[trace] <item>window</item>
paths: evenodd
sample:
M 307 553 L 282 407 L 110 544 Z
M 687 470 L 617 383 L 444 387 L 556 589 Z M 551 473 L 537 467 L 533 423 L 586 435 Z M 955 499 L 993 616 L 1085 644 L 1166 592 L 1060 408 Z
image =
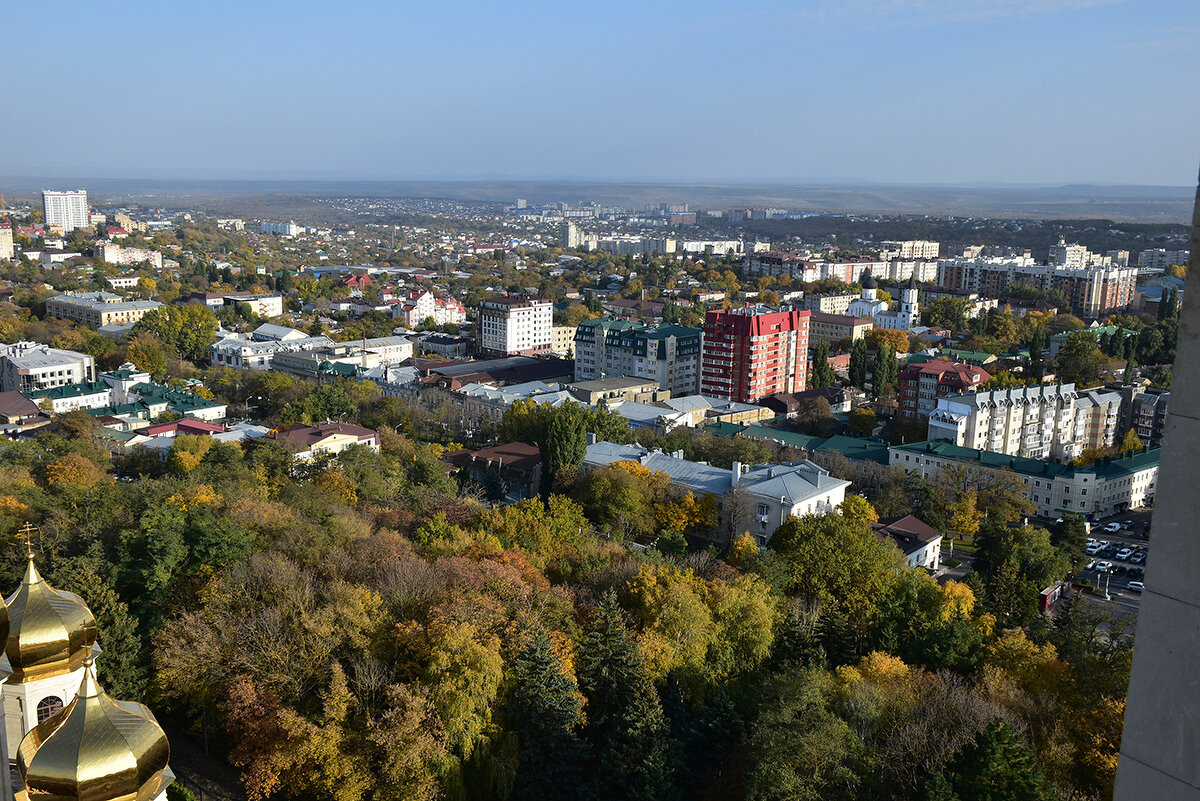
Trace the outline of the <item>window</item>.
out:
M 49 696 L 41 701 L 36 708 L 37 723 L 42 723 L 59 711 L 63 709 L 63 703 L 61 699 L 55 696 Z

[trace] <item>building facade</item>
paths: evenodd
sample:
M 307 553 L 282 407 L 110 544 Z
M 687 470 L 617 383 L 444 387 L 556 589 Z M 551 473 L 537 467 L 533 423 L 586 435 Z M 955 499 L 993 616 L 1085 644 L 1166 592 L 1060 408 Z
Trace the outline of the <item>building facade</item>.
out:
M 1087 440 L 1088 414 L 1077 414 L 1077 393 L 1073 383 L 975 392 L 940 399 L 929 417 L 929 440 L 947 440 L 959 446 L 1032 459 L 1070 459 L 1080 456 Z
M 9 345 L 0 345 L 0 391 L 20 391 L 25 392 L 74 384 L 92 383 L 96 380 L 95 359 L 89 355 L 72 351 L 52 348 L 38 343 L 24 341 Z
M 1110 263 L 1090 263 L 1076 266 L 1079 256 L 1063 253 L 1064 264 L 1041 265 L 1026 257 L 977 259 L 960 258 L 939 260 L 939 284 L 945 289 L 977 293 L 992 298 L 1006 297 L 1011 286 L 1021 284 L 1044 290 L 1062 291 L 1071 303 L 1073 313 L 1091 319 L 1126 308 L 1133 303 L 1137 269 Z
M 480 355 L 488 357 L 549 355 L 552 347 L 553 305 L 549 299 L 531 296 L 515 295 L 505 295 L 481 301 L 478 318 L 478 340 Z
M 12 260 L 15 254 L 13 228 L 12 224 L 8 218 L 0 219 L 0 260 Z
M 105 326 L 127 326 L 138 322 L 150 310 L 160 307 L 161 303 L 149 300 L 126 300 L 115 294 L 99 291 L 100 292 L 68 293 L 46 299 L 47 316 L 76 321 L 95 330 Z
M 700 393 L 748 404 L 773 394 L 804 391 L 807 387 L 807 373 L 810 311 L 756 305 L 707 312 L 703 336 Z
M 937 259 L 940 254 L 940 244 L 934 241 L 912 240 L 905 241 L 885 241 L 880 244 L 880 256 L 884 259 Z
M 867 332 L 874 328 L 874 322 L 869 319 L 856 317 L 848 315 L 837 315 L 820 312 L 812 312 L 810 316 L 809 333 L 809 343 L 814 346 L 819 342 L 837 342 L 843 340 L 857 341 L 865 336 Z
M 1034 507 L 1037 516 L 1048 518 L 1066 513 L 1105 516 L 1141 508 L 1153 502 L 1158 477 L 1159 449 L 1147 449 L 1126 456 L 1104 458 L 1089 466 L 1080 468 L 1058 463 L 1017 457 L 958 446 L 944 441 L 931 441 L 889 447 L 889 465 L 918 473 L 932 481 L 946 466 L 962 466 L 1012 475 Z
M 146 264 L 158 270 L 162 270 L 162 257 L 160 252 L 142 248 L 124 247 L 113 242 L 100 241 L 96 245 L 96 257 L 109 264 L 124 265 Z
M 703 331 L 673 324 L 649 326 L 632 321 L 603 318 L 584 322 L 577 327 L 574 338 L 575 380 L 582 381 L 611 377 L 625 376 L 657 381 L 660 389 L 669 391 L 674 397 L 700 393 Z
M 91 224 L 87 194 L 86 190 L 61 191 L 43 190 L 43 211 L 46 225 L 60 227 L 65 234 L 79 228 L 89 228 Z
M 899 374 L 900 391 L 898 401 L 898 416 L 902 419 L 913 420 L 927 418 L 936 407 L 940 399 L 974 390 L 992 377 L 984 368 L 942 360 L 936 360 L 919 364 L 908 364 Z

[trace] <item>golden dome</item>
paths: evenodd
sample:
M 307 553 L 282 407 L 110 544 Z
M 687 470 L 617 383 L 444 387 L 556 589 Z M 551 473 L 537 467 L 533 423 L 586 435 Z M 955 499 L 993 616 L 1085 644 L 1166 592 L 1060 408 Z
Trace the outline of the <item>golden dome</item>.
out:
M 7 600 L 7 643 L 5 647 L 13 672 L 10 682 L 21 682 L 68 673 L 80 667 L 90 655 L 98 633 L 95 617 L 83 601 L 73 593 L 53 589 L 39 576 L 30 553 L 26 573 L 21 585 Z
M 86 660 L 84 677 L 77 695 L 67 706 L 31 730 L 23 739 L 17 753 L 17 763 L 30 801 L 151 801 L 165 788 L 163 772 L 169 762 L 170 750 L 166 736 L 148 708 L 141 704 L 114 700 L 103 691 L 96 680 L 91 660 Z

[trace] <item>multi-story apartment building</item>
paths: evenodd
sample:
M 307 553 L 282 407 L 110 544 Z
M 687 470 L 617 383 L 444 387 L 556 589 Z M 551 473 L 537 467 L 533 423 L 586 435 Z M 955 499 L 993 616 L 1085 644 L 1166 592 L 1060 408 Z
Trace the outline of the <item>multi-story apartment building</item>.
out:
M 429 319 L 433 320 L 435 325 L 458 324 L 466 321 L 466 309 L 457 299 L 436 297 L 430 290 L 417 289 L 410 291 L 394 309 L 393 317 L 403 321 L 406 326 L 415 328 Z
M 1087 440 L 1088 414 L 1077 414 L 1075 385 L 1070 383 L 976 392 L 941 399 L 929 416 L 928 438 L 947 440 L 959 446 L 1032 459 L 1070 459 L 1080 455 Z
M 980 293 L 986 297 L 998 298 L 1006 296 L 1010 287 L 1017 284 L 1029 285 L 1042 290 L 1057 290 L 1063 292 L 1070 302 L 1074 313 L 1087 318 L 1095 319 L 1107 313 L 1124 309 L 1133 302 L 1137 271 L 1133 268 L 1102 264 L 1086 266 L 1038 265 L 1031 258 L 1013 257 L 1009 258 L 981 259 L 954 258 L 939 261 L 938 283 L 945 289 Z M 1077 255 L 1063 254 L 1069 265 L 1078 259 Z
M 821 279 L 821 262 L 812 261 L 798 254 L 774 252 L 766 252 L 749 255 L 743 265 L 743 276 L 747 278 L 761 276 L 781 277 L 785 276 L 802 282 L 814 282 Z
M 117 226 L 131 233 L 136 232 L 147 232 L 149 227 L 146 222 L 135 220 L 127 214 L 120 212 L 115 215 L 114 220 Z
M 1049 248 L 1048 264 L 1070 268 L 1086 267 L 1099 257 L 1090 252 L 1086 246 L 1075 244 L 1066 244 L 1064 240 L 1060 238 L 1059 242 Z
M 504 295 L 482 301 L 479 308 L 479 350 L 481 355 L 487 357 L 514 356 L 532 356 L 550 353 L 552 347 L 553 305 L 549 299 L 522 295 Z
M 1160 447 L 1163 435 L 1170 396 L 1170 391 L 1158 389 L 1148 389 L 1133 398 L 1131 416 L 1131 426 L 1143 443 L 1152 447 Z
M 1012 475 L 1032 503 L 1038 516 L 1051 517 L 1067 512 L 1083 515 L 1105 516 L 1143 507 L 1153 501 L 1157 479 L 1160 453 L 1158 449 L 1146 449 L 1126 456 L 1106 458 L 1081 468 L 1059 463 L 1028 459 L 959 446 L 948 442 L 931 441 L 889 447 L 889 463 L 932 480 L 947 466 L 965 466 L 986 471 Z
M 803 307 L 811 311 L 839 315 L 845 315 L 853 301 L 859 298 L 859 294 L 849 293 L 843 294 L 816 294 L 806 296 L 803 300 Z
M 608 377 L 625 376 L 657 381 L 660 389 L 669 391 L 674 396 L 694 395 L 701 391 L 702 340 L 703 332 L 699 329 L 675 325 L 648 326 L 633 321 L 604 318 L 581 323 L 576 330 L 574 340 L 576 382 Z
M 65 234 L 78 228 L 90 228 L 90 213 L 86 190 L 61 191 L 43 190 L 43 209 L 45 222 L 48 227 L 59 226 Z
M 304 228 L 292 221 L 286 223 L 264 222 L 260 223 L 259 229 L 260 233 L 273 234 L 292 237 L 297 236 L 303 232 Z
M 0 260 L 12 260 L 15 254 L 14 249 L 14 245 L 13 226 L 8 218 L 0 219 Z
M 931 283 L 937 281 L 938 271 L 938 263 L 936 259 L 923 260 L 901 259 L 890 259 L 886 267 L 879 277 L 895 282 L 907 281 L 914 276 L 918 282 Z
M 907 365 L 899 375 L 900 390 L 898 402 L 898 418 L 913 420 L 927 418 L 941 399 L 975 390 L 992 376 L 981 367 L 941 360 Z
M 1083 447 L 1099 450 L 1110 448 L 1119 443 L 1124 432 L 1119 430 L 1119 426 L 1122 398 L 1119 392 L 1102 389 L 1092 389 L 1081 392 L 1076 400 L 1076 414 L 1083 419 L 1084 436 Z
M 810 311 L 756 305 L 708 312 L 705 319 L 700 393 L 746 404 L 781 392 L 799 392 L 807 388 L 808 336 Z
M 52 388 L 74 384 L 86 384 L 96 380 L 95 362 L 93 356 L 73 351 L 57 349 L 38 343 L 23 341 L 10 345 L 0 345 L 0 391 L 29 391 Z
M 848 284 L 855 284 L 861 281 L 865 272 L 869 272 L 873 275 L 883 275 L 887 273 L 888 265 L 887 260 L 847 259 L 842 261 L 824 262 L 819 263 L 821 271 L 820 279 L 829 280 L 836 280 Z
M 113 242 L 106 242 L 102 241 L 97 243 L 95 252 L 98 258 L 105 262 L 118 265 L 132 265 L 145 263 L 156 269 L 162 269 L 162 255 L 157 251 L 140 248 L 124 247 Z
M 556 355 L 567 356 L 573 355 L 574 349 L 574 340 L 577 329 L 575 326 L 563 325 L 554 325 L 552 329 L 552 341 L 551 352 Z
M 1153 270 L 1164 270 L 1167 266 L 1189 264 L 1190 250 L 1167 250 L 1161 248 L 1142 250 L 1138 261 L 1140 269 Z
M 819 341 L 834 342 L 847 339 L 855 341 L 865 336 L 874 326 L 874 322 L 870 319 L 845 315 L 837 315 L 814 311 L 810 314 L 809 331 L 809 341 L 811 346 L 815 346 Z
M 880 255 L 883 260 L 896 259 L 937 259 L 940 254 L 940 244 L 933 241 L 910 240 L 906 241 L 884 241 L 880 247 Z
M 124 326 L 136 323 L 148 312 L 163 305 L 159 302 L 148 300 L 126 300 L 115 294 L 99 291 L 100 292 L 67 293 L 49 298 L 46 302 L 46 313 L 52 317 L 77 321 L 93 329 L 98 329 L 105 326 Z

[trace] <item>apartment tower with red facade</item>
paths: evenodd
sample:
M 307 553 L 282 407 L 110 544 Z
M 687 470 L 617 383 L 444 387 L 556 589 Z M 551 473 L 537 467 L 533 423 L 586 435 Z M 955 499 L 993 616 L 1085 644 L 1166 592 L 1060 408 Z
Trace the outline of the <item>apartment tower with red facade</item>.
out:
M 808 348 L 810 311 L 756 305 L 707 312 L 705 319 L 701 384 L 701 395 L 748 403 L 779 393 L 799 392 L 806 389 L 808 368 Z

